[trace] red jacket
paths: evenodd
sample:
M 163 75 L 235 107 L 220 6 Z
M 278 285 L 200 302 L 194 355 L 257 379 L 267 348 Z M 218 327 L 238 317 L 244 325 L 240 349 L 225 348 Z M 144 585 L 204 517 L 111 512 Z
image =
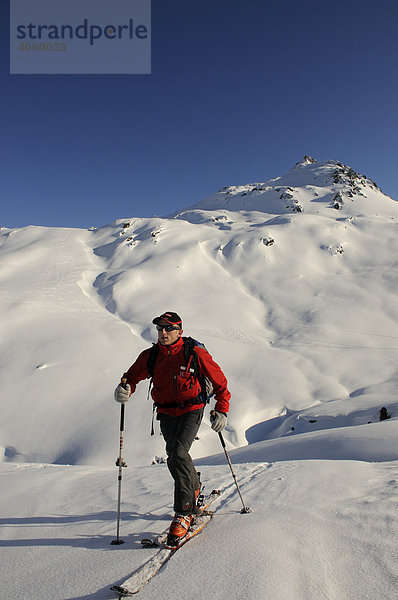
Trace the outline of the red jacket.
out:
M 166 413 L 172 416 L 177 416 L 199 408 L 205 404 L 189 403 L 197 399 L 200 389 L 198 380 L 187 375 L 180 367 L 185 366 L 184 343 L 181 337 L 173 344 L 168 346 L 159 344 L 159 351 L 153 371 L 153 382 L 152 397 L 159 413 Z M 195 346 L 194 350 L 197 356 L 201 374 L 206 376 L 212 381 L 216 402 L 215 409 L 220 412 L 228 413 L 229 408 L 229 400 L 231 395 L 227 388 L 227 380 L 221 369 L 204 347 L 200 346 Z M 148 378 L 149 374 L 147 365 L 150 351 L 149 347 L 141 353 L 135 362 L 123 376 L 131 387 L 131 392 L 134 393 L 138 382 Z M 168 407 L 163 405 L 181 403 L 180 407 Z

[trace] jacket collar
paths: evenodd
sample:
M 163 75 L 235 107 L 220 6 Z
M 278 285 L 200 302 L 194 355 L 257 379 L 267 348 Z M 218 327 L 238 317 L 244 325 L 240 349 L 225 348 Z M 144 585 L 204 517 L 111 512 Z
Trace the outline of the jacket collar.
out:
M 174 344 L 168 345 L 163 345 L 158 342 L 159 349 L 161 353 L 168 354 L 172 354 L 172 355 L 176 354 L 181 351 L 184 345 L 184 341 L 183 340 L 181 335 Z

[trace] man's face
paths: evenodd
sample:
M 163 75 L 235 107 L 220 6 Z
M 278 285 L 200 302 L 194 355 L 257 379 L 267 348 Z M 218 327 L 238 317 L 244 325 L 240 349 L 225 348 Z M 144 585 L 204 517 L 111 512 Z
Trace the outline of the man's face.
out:
M 158 331 L 158 339 L 161 345 L 170 345 L 177 341 L 181 334 L 181 329 L 176 325 L 172 327 L 178 328 L 167 332 L 166 327 L 170 329 L 171 325 L 165 321 L 161 320 L 157 325 Z

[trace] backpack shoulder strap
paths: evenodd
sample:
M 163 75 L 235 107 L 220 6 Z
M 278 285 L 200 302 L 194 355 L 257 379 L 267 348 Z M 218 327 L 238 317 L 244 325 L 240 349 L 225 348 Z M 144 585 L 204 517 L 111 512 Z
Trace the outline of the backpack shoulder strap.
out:
M 186 366 L 190 361 L 190 365 L 193 370 L 195 376 L 198 377 L 200 376 L 200 371 L 198 359 L 195 350 L 194 352 L 195 347 L 205 347 L 201 343 L 191 337 L 184 337 L 184 351 Z
M 205 404 L 209 403 L 211 398 L 214 394 L 213 385 L 209 378 L 204 375 L 200 370 L 199 361 L 196 352 L 194 351 L 195 347 L 207 350 L 204 344 L 192 338 L 184 338 L 184 347 L 186 364 L 188 364 L 189 357 L 191 356 L 191 366 L 194 376 L 198 378 L 201 386 L 201 391 L 200 396 Z
M 181 339 L 183 339 L 184 345 L 184 352 L 185 358 L 190 357 L 190 356 L 193 352 L 196 342 L 192 337 L 185 337 L 185 336 Z
M 150 349 L 149 350 L 149 355 L 147 364 L 148 374 L 149 372 L 148 378 L 152 378 L 153 376 L 154 367 L 156 362 L 159 351 L 159 347 L 157 343 L 154 343 Z

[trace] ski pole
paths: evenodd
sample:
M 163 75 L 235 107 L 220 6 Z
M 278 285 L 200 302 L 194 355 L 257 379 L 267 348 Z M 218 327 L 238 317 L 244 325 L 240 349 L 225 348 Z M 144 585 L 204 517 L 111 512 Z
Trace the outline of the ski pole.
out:
M 224 438 L 221 432 L 217 432 L 226 457 L 238 492 L 242 505 L 241 514 L 246 514 L 251 512 L 251 509 L 245 505 L 234 471 L 232 465 L 226 446 Z M 211 411 L 211 416 L 215 415 L 215 410 Z
M 117 520 L 117 537 L 111 543 L 111 545 L 119 545 L 124 543 L 124 541 L 120 539 L 119 535 L 120 531 L 120 522 L 121 500 L 122 474 L 122 469 L 127 466 L 122 457 L 123 443 L 124 428 L 125 410 L 125 403 L 121 403 L 120 428 L 120 436 L 119 455 L 116 461 L 116 466 L 120 467 L 119 468 L 118 477 L 118 497 Z M 127 381 L 124 377 L 121 382 L 121 386 L 125 387 Z

